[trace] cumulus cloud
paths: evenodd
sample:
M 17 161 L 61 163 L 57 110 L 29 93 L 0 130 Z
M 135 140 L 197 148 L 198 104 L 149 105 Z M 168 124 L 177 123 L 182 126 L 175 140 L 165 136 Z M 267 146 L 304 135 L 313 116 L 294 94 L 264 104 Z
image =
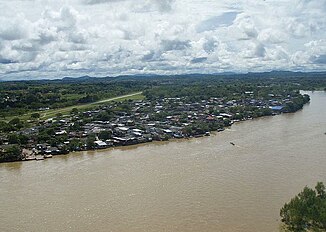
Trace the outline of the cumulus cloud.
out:
M 0 19 L 0 38 L 3 40 L 17 40 L 22 39 L 28 36 L 28 23 L 24 20 L 25 19 L 21 16 L 12 20 L 8 18 L 2 17 Z
M 174 1 L 175 0 L 154 0 L 154 2 L 158 7 L 159 11 L 164 12 L 168 12 L 172 10 L 172 5 Z
M 203 21 L 198 24 L 196 29 L 199 33 L 201 32 L 213 30 L 217 29 L 222 26 L 231 26 L 236 17 L 238 13 L 236 12 L 227 12 L 222 14 L 221 15 L 212 17 Z
M 0 79 L 6 79 L 26 77 L 31 78 L 57 78 L 70 75 L 77 76 L 86 74 L 99 76 L 110 75 L 150 73 L 164 74 L 201 72 L 210 73 L 229 71 L 243 72 L 276 69 L 301 70 L 325 70 L 326 39 L 326 20 L 324 16 L 326 9 L 325 1 L 315 0 L 300 0 L 288 1 L 284 0 L 246 1 L 177 0 L 60 0 L 56 1 L 44 0 L 23 1 L 13 0 L 2 0 L 0 4 L 1 11 L 0 16 Z
M 163 51 L 164 51 L 181 50 L 183 50 L 190 47 L 190 41 L 173 40 L 162 40 L 161 42 L 161 46 Z
M 123 1 L 125 0 L 84 0 L 83 2 L 86 4 L 94 4 L 109 3 Z
M 199 63 L 203 62 L 207 60 L 207 57 L 197 57 L 199 58 L 194 58 L 190 61 L 193 63 Z

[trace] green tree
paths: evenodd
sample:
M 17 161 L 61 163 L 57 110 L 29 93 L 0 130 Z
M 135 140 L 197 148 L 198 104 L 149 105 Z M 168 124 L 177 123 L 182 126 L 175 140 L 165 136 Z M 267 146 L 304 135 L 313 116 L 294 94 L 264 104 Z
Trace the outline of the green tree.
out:
M 32 119 L 35 119 L 40 118 L 40 114 L 38 113 L 32 113 L 31 116 Z
M 5 122 L 6 121 L 0 121 L 0 132 L 9 132 L 13 130 L 12 124 L 11 126 L 10 124 Z
M 66 149 L 66 150 L 73 151 L 80 150 L 82 146 L 82 145 L 81 141 L 77 139 L 72 139 L 74 140 L 71 140 L 67 148 Z
M 58 119 L 62 117 L 64 115 L 61 113 L 57 113 L 56 115 L 56 119 L 57 117 Z
M 73 108 L 70 113 L 70 114 L 74 115 L 78 114 L 79 110 L 77 108 Z
M 22 159 L 21 149 L 18 146 L 14 145 L 14 146 L 7 147 L 3 153 L 1 151 L 0 154 L 0 162 L 6 162 L 17 161 Z
M 108 121 L 112 119 L 113 115 L 105 111 L 101 112 L 96 116 L 97 121 L 98 120 L 105 121 Z
M 18 144 L 19 143 L 19 139 L 17 134 L 12 134 L 8 135 L 8 140 L 9 144 Z
M 325 188 L 324 183 L 320 182 L 316 184 L 315 190 L 305 187 L 303 191 L 296 196 L 288 203 L 286 203 L 280 211 L 280 215 L 288 230 L 297 232 L 310 231 L 326 231 L 326 207 Z
M 24 145 L 28 143 L 28 138 L 29 140 L 28 136 L 21 134 L 18 135 L 19 144 L 23 144 Z
M 322 182 L 318 182 L 315 188 L 317 192 L 318 196 L 320 196 L 320 198 L 325 199 L 326 195 L 325 194 L 325 187 L 323 183 Z
M 100 138 L 98 139 L 105 140 L 106 140 L 110 138 L 112 134 L 111 131 L 105 130 L 106 131 L 101 131 L 98 136 Z
M 21 122 L 19 118 L 15 117 L 17 118 L 13 118 L 12 121 L 11 119 L 9 123 L 15 126 L 16 125 L 20 123 Z
M 17 129 L 21 129 L 23 127 L 23 123 L 20 119 L 16 117 L 17 118 L 13 118 L 10 122 L 9 120 L 9 125 L 13 126 L 11 127 L 13 128 L 17 130 Z
M 88 149 L 94 149 L 95 145 L 94 142 L 96 138 L 95 135 L 92 134 L 88 136 L 86 141 L 86 145 Z

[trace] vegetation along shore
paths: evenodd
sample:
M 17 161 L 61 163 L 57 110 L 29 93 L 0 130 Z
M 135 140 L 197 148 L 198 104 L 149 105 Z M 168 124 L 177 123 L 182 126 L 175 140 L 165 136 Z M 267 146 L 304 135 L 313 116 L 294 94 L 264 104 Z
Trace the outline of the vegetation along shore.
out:
M 272 75 L 268 73 L 259 75 L 255 74 L 245 76 L 239 75 L 197 77 L 196 75 L 155 77 L 137 77 L 139 81 L 134 84 L 134 77 L 106 78 L 86 78 L 70 80 L 65 80 L 29 82 L 8 82 L 0 84 L 1 109 L 0 134 L 0 162 L 6 162 L 28 160 L 40 160 L 73 151 L 93 150 L 119 146 L 124 146 L 155 141 L 163 141 L 172 139 L 209 136 L 211 131 L 221 131 L 230 126 L 235 122 L 247 120 L 263 116 L 270 116 L 282 113 L 290 113 L 302 109 L 303 105 L 309 102 L 309 96 L 300 94 L 299 89 L 312 90 L 325 88 L 326 84 L 325 75 L 318 74 L 316 80 L 308 82 L 309 76 L 291 73 Z

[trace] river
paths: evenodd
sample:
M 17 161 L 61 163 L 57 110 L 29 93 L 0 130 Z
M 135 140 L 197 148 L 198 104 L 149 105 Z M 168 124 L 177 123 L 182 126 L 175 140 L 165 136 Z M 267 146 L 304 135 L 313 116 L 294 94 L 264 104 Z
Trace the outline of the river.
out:
M 0 164 L 0 232 L 19 231 L 118 231 L 126 232 L 149 231 L 181 231 L 264 232 L 279 231 L 280 220 L 279 209 L 305 186 L 314 187 L 317 181 L 326 181 L 326 103 L 326 92 L 309 92 L 311 99 L 310 104 L 305 105 L 304 109 L 293 114 L 286 114 L 237 123 L 227 130 L 208 137 L 151 144 L 103 151 L 76 153 L 42 161 L 21 162 Z M 233 147 L 230 142 L 236 143 Z

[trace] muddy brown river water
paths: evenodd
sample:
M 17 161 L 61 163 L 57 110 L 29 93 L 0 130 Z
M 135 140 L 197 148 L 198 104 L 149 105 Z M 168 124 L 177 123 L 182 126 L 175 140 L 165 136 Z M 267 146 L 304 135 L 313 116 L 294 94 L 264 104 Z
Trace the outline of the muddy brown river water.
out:
M 309 92 L 312 102 L 296 113 L 263 118 L 239 123 L 227 130 L 208 137 L 188 140 L 181 140 L 164 143 L 154 143 L 126 148 L 92 152 L 75 153 L 65 156 L 59 156 L 43 161 L 8 163 L 0 164 L 0 232 L 20 231 L 116 231 L 127 232 L 150 231 L 181 231 L 264 232 L 279 231 L 280 220 L 279 211 L 283 204 L 300 191 L 306 185 L 313 187 L 317 181 L 326 181 L 326 103 L 326 92 Z

